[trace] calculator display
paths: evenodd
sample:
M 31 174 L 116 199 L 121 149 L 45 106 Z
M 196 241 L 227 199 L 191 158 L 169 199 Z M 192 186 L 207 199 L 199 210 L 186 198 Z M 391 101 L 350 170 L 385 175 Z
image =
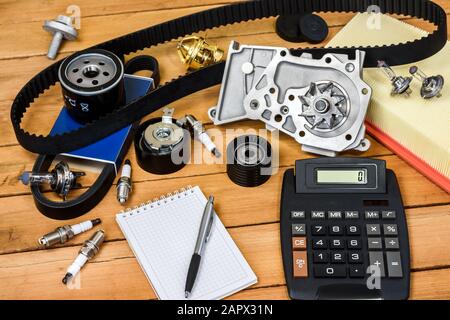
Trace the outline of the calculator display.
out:
M 367 184 L 367 169 L 355 169 L 343 170 L 321 169 L 316 169 L 316 180 L 318 184 L 357 184 L 362 185 Z

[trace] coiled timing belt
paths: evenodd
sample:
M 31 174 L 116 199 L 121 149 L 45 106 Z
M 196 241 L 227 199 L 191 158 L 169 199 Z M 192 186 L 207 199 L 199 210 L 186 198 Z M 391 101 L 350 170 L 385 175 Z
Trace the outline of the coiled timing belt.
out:
M 354 48 L 329 48 L 292 50 L 293 54 L 298 55 L 307 52 L 318 58 L 329 52 L 353 55 L 356 48 L 366 52 L 365 67 L 373 67 L 377 65 L 377 60 L 388 60 L 391 65 L 407 64 L 432 56 L 444 46 L 447 40 L 446 12 L 438 5 L 428 0 L 261 0 L 240 2 L 200 12 L 173 20 L 151 27 L 103 43 L 90 48 L 101 48 L 111 51 L 120 56 L 176 39 L 182 36 L 212 28 L 235 23 L 287 14 L 294 14 L 306 12 L 365 12 L 370 5 L 379 6 L 381 13 L 398 14 L 421 18 L 434 24 L 438 28 L 428 36 L 418 40 L 389 46 Z M 58 81 L 58 69 L 62 61 L 58 61 L 35 76 L 20 90 L 13 103 L 11 111 L 11 120 L 19 143 L 29 151 L 42 154 L 56 154 L 66 152 L 83 147 L 109 135 L 166 105 L 195 92 L 221 83 L 225 63 L 223 62 L 201 69 L 169 82 L 137 100 L 75 131 L 55 136 L 40 136 L 27 132 L 21 128 L 21 121 L 27 109 L 38 96 Z

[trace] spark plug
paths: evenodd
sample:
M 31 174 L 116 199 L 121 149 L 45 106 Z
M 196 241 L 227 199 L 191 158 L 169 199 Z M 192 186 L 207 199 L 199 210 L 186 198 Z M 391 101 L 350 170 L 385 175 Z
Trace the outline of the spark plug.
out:
M 93 235 L 90 239 L 85 242 L 80 250 L 78 255 L 74 261 L 69 267 L 62 281 L 65 284 L 78 274 L 82 267 L 97 254 L 105 238 L 105 234 L 103 230 L 100 230 L 93 234 Z
M 196 119 L 193 115 L 186 115 L 184 118 L 179 120 L 178 123 L 180 125 L 187 128 L 190 131 L 194 138 L 201 142 L 205 146 L 207 150 L 211 152 L 215 157 L 220 158 L 221 154 L 207 133 L 205 128 L 201 122 Z
M 121 176 L 118 182 L 117 187 L 117 200 L 118 200 L 120 204 L 125 204 L 126 200 L 127 201 L 132 190 L 131 171 L 131 164 L 130 160 L 127 159 L 122 169 Z
M 89 220 L 78 224 L 70 225 L 65 225 L 61 227 L 56 228 L 53 232 L 46 234 L 39 239 L 38 242 L 41 248 L 49 248 L 57 244 L 62 244 L 73 238 L 75 236 L 79 234 L 87 231 L 91 229 L 95 226 L 101 223 L 101 219 L 97 218 L 98 219 Z

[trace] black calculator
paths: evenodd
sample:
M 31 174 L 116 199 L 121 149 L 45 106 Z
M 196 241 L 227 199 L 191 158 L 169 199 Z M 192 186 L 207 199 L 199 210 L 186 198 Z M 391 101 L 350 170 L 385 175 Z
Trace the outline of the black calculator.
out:
M 281 204 L 281 240 L 284 269 L 289 294 L 292 299 L 312 300 L 317 299 L 374 299 L 399 300 L 408 298 L 410 287 L 410 257 L 407 224 L 401 196 L 396 177 L 392 170 L 387 170 L 385 161 L 381 160 L 361 158 L 320 158 L 296 161 L 295 170 L 287 170 L 284 175 Z

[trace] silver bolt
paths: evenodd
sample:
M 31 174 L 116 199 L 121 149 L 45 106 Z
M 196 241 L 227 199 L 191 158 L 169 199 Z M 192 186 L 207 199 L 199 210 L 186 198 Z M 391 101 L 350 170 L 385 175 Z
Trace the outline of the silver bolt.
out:
M 71 41 L 76 39 L 78 34 L 76 30 L 72 25 L 72 18 L 68 16 L 60 15 L 54 20 L 47 20 L 44 22 L 43 29 L 49 33 L 53 34 L 53 38 L 47 53 L 47 58 L 54 60 L 58 52 L 63 39 L 69 40 Z
M 258 109 L 259 106 L 259 102 L 256 100 L 252 100 L 250 103 L 250 108 L 254 110 Z
M 289 112 L 289 108 L 286 106 L 282 106 L 280 110 L 280 113 L 284 115 L 287 115 Z
M 355 70 L 355 65 L 351 63 L 348 63 L 345 67 L 346 71 L 351 73 L 352 72 Z

